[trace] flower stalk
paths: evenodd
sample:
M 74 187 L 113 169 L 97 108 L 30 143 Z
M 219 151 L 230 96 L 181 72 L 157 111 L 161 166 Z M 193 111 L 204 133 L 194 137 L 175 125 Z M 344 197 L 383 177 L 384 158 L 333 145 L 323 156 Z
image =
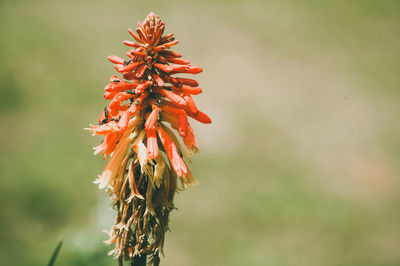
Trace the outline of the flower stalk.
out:
M 177 74 L 197 74 L 202 72 L 202 68 L 190 65 L 190 60 L 181 58 L 181 55 L 170 49 L 179 42 L 170 34 L 164 35 L 165 24 L 155 13 L 150 13 L 143 23 L 138 22 L 136 31 L 129 28 L 129 32 L 135 41 L 123 41 L 125 45 L 131 48 L 126 54 L 127 60 L 114 55 L 107 57 L 121 77 L 113 75 L 105 88 L 104 98 L 111 101 L 100 116 L 99 125 L 90 125 L 89 129 L 93 135 L 105 136 L 103 142 L 94 149 L 96 154 L 100 154 L 109 159 L 102 173 L 95 182 L 102 188 L 106 188 L 117 214 L 114 224 L 108 233 L 109 237 L 106 243 L 116 246 L 108 253 L 117 259 L 121 266 L 125 259 L 133 265 L 146 265 L 146 257 L 154 265 L 158 265 L 163 251 L 165 234 L 169 229 L 169 214 L 175 208 L 173 201 L 176 192 L 197 184 L 187 165 L 190 156 L 198 152 L 198 145 L 187 116 L 202 123 L 211 123 L 211 119 L 197 108 L 191 96 L 201 94 L 198 82 L 193 79 L 176 77 Z

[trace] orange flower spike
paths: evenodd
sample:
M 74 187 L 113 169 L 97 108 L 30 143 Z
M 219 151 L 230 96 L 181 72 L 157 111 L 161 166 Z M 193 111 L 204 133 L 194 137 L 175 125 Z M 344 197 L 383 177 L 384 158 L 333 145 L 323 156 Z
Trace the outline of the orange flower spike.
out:
M 179 43 L 171 33 L 164 35 L 165 24 L 155 13 L 150 13 L 143 23 L 138 23 L 136 29 L 128 29 L 134 40 L 122 41 L 129 48 L 125 58 L 112 55 L 107 57 L 120 75 L 111 77 L 103 92 L 105 99 L 110 100 L 99 119 L 99 125 L 90 125 L 91 134 L 105 136 L 102 143 L 95 148 L 95 154 L 101 153 L 106 158 L 110 156 L 108 163 L 97 181 L 101 188 L 107 187 L 113 201 L 112 205 L 117 211 L 117 218 L 109 233 L 110 242 L 116 246 L 110 253 L 116 257 L 121 266 L 126 259 L 133 263 L 139 257 L 148 257 L 156 266 L 163 251 L 165 234 L 168 229 L 168 215 L 174 208 L 173 200 L 177 187 L 177 175 L 185 187 L 197 184 L 183 158 L 198 152 L 198 144 L 188 120 L 189 116 L 203 123 L 211 123 L 211 119 L 197 108 L 191 96 L 203 93 L 195 79 L 174 77 L 180 73 L 197 74 L 203 71 L 200 67 L 190 65 L 190 60 L 181 58 L 180 54 L 170 49 Z M 171 128 L 178 132 L 189 152 L 183 146 Z

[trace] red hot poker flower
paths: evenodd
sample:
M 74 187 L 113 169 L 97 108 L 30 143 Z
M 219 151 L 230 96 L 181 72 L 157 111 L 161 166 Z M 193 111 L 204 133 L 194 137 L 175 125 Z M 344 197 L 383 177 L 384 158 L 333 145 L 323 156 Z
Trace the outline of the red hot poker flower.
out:
M 99 125 L 90 125 L 89 130 L 95 135 L 105 136 L 103 143 L 95 148 L 95 154 L 100 153 L 110 158 L 103 172 L 95 182 L 102 188 L 107 188 L 113 200 L 113 205 L 118 214 L 114 225 L 109 233 L 109 244 L 115 244 L 115 248 L 110 252 L 122 263 L 123 258 L 133 261 L 149 256 L 154 265 L 158 265 L 160 252 L 162 253 L 165 233 L 168 229 L 168 218 L 170 211 L 174 208 L 173 198 L 177 188 L 177 178 L 178 176 L 184 188 L 197 184 L 185 162 L 189 156 L 198 151 L 198 144 L 188 120 L 188 116 L 202 123 L 211 123 L 211 119 L 196 106 L 191 96 L 201 94 L 198 82 L 192 79 L 175 77 L 178 73 L 197 74 L 203 71 L 200 67 L 190 65 L 190 60 L 181 58 L 180 54 L 169 49 L 179 43 L 171 34 L 164 35 L 165 24 L 156 14 L 150 13 L 143 23 L 138 22 L 136 30 L 128 29 L 134 41 L 127 40 L 122 43 L 131 48 L 126 55 L 126 59 L 113 55 L 106 58 L 114 64 L 115 69 L 122 77 L 112 76 L 105 89 L 104 98 L 111 101 L 100 116 Z M 182 147 L 176 133 L 182 137 L 186 148 Z M 173 130 L 168 129 L 167 122 Z

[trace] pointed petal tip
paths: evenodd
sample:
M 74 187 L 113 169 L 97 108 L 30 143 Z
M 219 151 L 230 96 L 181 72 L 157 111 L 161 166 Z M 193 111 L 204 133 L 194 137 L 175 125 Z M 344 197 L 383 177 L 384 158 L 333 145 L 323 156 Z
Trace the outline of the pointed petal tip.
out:
M 111 171 L 107 170 L 105 170 L 100 176 L 99 174 L 97 179 L 93 181 L 94 184 L 98 184 L 99 185 L 99 189 L 101 189 L 105 188 L 108 184 L 110 180 L 111 176 Z

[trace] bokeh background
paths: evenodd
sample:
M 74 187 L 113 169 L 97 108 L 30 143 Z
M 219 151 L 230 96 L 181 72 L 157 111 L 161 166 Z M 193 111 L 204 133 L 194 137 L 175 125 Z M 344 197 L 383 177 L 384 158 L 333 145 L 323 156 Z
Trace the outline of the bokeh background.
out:
M 174 32 L 181 43 L 174 49 L 206 70 L 198 77 L 204 93 L 196 97 L 197 105 L 214 119 L 212 126 L 193 123 L 202 153 L 195 157 L 191 166 L 200 186 L 176 195 L 176 205 L 179 210 L 173 212 L 162 265 L 192 266 L 214 265 L 328 266 L 333 265 L 400 266 L 400 90 L 400 1 L 346 0 L 324 1 L 301 0 L 259 1 L 155 1 L 1 0 L 0 5 L 0 177 L 0 265 L 46 265 L 60 236 L 65 241 L 55 265 L 117 265 L 106 253 L 111 248 L 102 245 L 106 235 L 100 231 L 110 227 L 114 214 L 104 193 L 91 183 L 106 164 L 100 156 L 94 157 L 91 149 L 101 141 L 82 129 L 96 121 L 106 102 L 102 97 L 103 88 L 114 71 L 106 56 L 110 54 L 123 55 L 127 48 L 121 42 L 131 37 L 126 30 L 153 10 L 166 22 L 168 32 Z

